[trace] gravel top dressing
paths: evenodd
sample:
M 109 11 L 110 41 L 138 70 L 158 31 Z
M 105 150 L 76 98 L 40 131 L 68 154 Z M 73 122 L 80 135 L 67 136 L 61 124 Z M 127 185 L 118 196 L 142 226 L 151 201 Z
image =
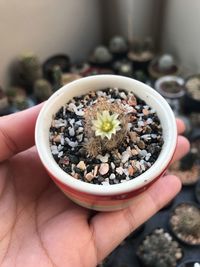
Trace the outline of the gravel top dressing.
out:
M 161 124 L 155 111 L 142 100 L 138 98 L 131 92 L 116 88 L 108 88 L 97 91 L 92 91 L 82 96 L 75 97 L 58 110 L 52 119 L 49 136 L 51 152 L 55 160 L 64 171 L 76 179 L 95 184 L 104 185 L 123 183 L 140 175 L 152 166 L 158 157 L 162 148 L 163 141 Z

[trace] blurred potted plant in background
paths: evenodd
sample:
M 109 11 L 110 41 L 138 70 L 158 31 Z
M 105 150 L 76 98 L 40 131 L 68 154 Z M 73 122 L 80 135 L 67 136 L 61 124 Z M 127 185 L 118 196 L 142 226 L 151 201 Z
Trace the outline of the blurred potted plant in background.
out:
M 169 54 L 164 54 L 154 59 L 149 65 L 149 66 L 148 70 L 150 75 L 153 79 L 157 79 L 163 76 L 169 75 L 176 76 L 180 73 L 180 68 L 176 62 L 173 56 Z

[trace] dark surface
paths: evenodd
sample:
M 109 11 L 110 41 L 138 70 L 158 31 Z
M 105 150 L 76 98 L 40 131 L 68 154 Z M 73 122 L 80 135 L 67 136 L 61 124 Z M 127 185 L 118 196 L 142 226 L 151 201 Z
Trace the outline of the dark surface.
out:
M 136 251 L 138 246 L 142 241 L 145 235 L 149 234 L 156 228 L 164 228 L 166 231 L 171 233 L 168 224 L 170 214 L 173 208 L 178 204 L 184 202 L 192 202 L 196 203 L 194 191 L 195 186 L 191 186 L 187 187 L 183 187 L 182 191 L 177 195 L 172 204 L 167 207 L 168 208 L 163 209 L 146 222 L 143 231 L 129 238 L 125 241 L 116 249 L 112 253 L 107 259 L 103 265 L 105 267 L 144 267 L 139 261 L 136 255 Z M 185 245 L 181 243 L 174 237 L 175 240 L 178 241 L 183 250 L 184 257 L 178 262 L 179 264 L 184 261 L 196 260 L 200 260 L 200 246 L 191 246 Z

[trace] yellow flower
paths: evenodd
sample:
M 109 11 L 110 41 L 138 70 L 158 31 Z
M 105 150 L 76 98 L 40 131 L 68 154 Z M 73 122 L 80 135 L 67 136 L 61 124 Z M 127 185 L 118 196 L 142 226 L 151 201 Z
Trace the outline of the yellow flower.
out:
M 92 121 L 93 127 L 91 128 L 95 131 L 95 135 L 98 136 L 99 136 L 103 139 L 105 137 L 106 137 L 111 140 L 112 134 L 116 134 L 116 132 L 122 128 L 118 125 L 120 125 L 120 121 L 117 119 L 119 115 L 120 114 L 113 113 L 115 114 L 110 115 L 109 111 L 106 111 L 105 109 L 105 111 L 97 113 L 97 119 Z

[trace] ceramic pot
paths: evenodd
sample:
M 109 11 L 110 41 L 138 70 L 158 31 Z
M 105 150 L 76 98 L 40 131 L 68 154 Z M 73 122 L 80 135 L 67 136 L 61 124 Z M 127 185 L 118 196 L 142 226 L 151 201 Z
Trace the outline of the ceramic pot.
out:
M 103 211 L 108 211 L 121 209 L 130 205 L 134 197 L 143 192 L 160 177 L 161 177 L 167 168 L 173 156 L 176 147 L 177 139 L 177 131 L 175 117 L 170 107 L 163 97 L 154 90 L 145 84 L 133 79 L 121 76 L 111 75 L 98 75 L 96 76 L 86 77 L 72 82 L 64 86 L 50 97 L 41 110 L 37 120 L 35 132 L 35 139 L 38 152 L 41 160 L 48 173 L 54 181 L 67 196 L 76 203 L 88 208 Z M 133 91 L 137 96 L 143 100 L 156 111 L 161 123 L 163 130 L 163 134 L 164 144 L 161 152 L 158 158 L 151 168 L 139 176 L 125 183 L 110 185 L 97 185 L 88 183 L 75 179 L 66 173 L 58 166 L 51 153 L 49 141 L 49 130 L 51 123 L 53 114 L 54 114 L 73 97 L 88 93 L 91 89 L 98 90 L 108 87 L 113 88 L 122 88 L 128 91 Z

